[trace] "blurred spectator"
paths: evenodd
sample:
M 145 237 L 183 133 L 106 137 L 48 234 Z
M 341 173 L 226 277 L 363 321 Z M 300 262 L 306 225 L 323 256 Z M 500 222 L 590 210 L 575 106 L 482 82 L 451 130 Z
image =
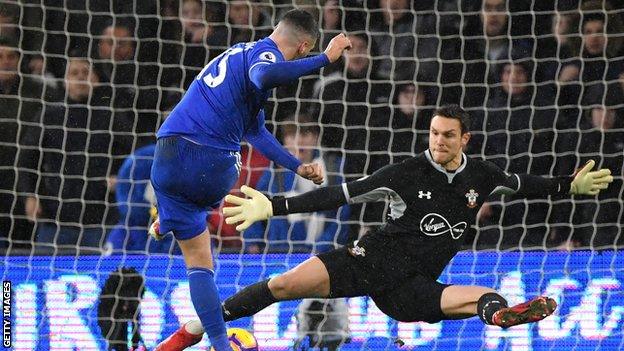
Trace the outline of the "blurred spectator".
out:
M 102 32 L 97 43 L 97 52 L 93 68 L 103 89 L 103 98 L 109 100 L 109 107 L 121 110 L 128 113 L 133 113 L 132 109 L 136 96 L 136 88 L 137 81 L 135 75 L 135 43 L 132 37 L 132 29 L 128 26 L 124 24 L 108 25 Z M 133 121 L 135 116 L 130 117 Z M 130 130 L 127 132 L 134 132 Z
M 578 146 L 582 131 L 590 127 L 579 106 L 586 105 L 589 100 L 595 102 L 596 98 L 590 95 L 611 90 L 617 83 L 617 78 L 624 70 L 624 58 L 620 52 L 622 48 L 622 38 L 617 34 L 623 32 L 622 20 L 614 14 L 613 9 L 608 2 L 598 1 L 587 1 L 582 4 L 581 30 L 583 47 L 579 57 L 574 60 L 565 82 L 560 74 L 560 82 L 561 86 L 557 103 L 560 108 L 560 112 L 557 120 L 558 136 L 555 146 L 558 155 L 556 167 L 556 174 L 569 174 L 579 165 Z
M 0 188 L 0 246 L 4 246 L 8 237 L 18 248 L 31 241 L 32 226 L 28 222 L 23 215 L 24 209 L 22 195 L 16 192 L 18 181 L 28 176 L 28 160 L 33 150 L 26 147 L 28 134 L 35 133 L 42 120 L 41 117 L 44 101 L 55 100 L 57 93 L 28 76 L 19 74 L 20 53 L 17 48 L 15 42 L 8 38 L 0 37 L 0 131 Z
M 580 84 L 568 83 L 562 90 L 559 105 L 576 105 L 584 98 L 582 92 L 595 85 L 605 86 L 617 80 L 620 74 L 624 72 L 623 44 L 624 39 L 621 35 L 624 31 L 624 25 L 619 15 L 615 13 L 609 2 L 597 1 L 586 1 L 582 6 L 581 32 L 583 45 L 582 50 L 573 67 L 560 73 L 559 79 L 561 83 L 579 81 Z M 572 119 L 571 123 L 576 122 Z
M 396 163 L 410 155 L 420 153 L 428 148 L 428 139 L 429 127 L 432 111 L 426 106 L 432 106 L 429 95 L 429 91 L 422 86 L 418 86 L 410 83 L 397 87 L 397 93 L 394 102 L 394 109 L 391 120 L 391 128 L 392 132 L 391 143 L 391 150 L 393 155 L 399 155 L 388 163 Z
M 510 50 L 512 49 L 509 35 L 510 17 L 507 0 L 484 0 L 481 15 L 481 19 L 483 27 L 483 33 L 485 41 L 485 46 L 484 51 L 485 55 L 485 59 L 493 64 L 491 73 L 496 81 L 498 81 L 498 73 L 496 65 L 500 59 L 504 59 L 508 57 Z
M 16 42 L 20 40 L 19 19 L 19 7 L 15 4 L 4 3 L 0 5 L 0 37 L 4 37 L 16 41 Z
M 320 14 L 321 34 L 319 42 L 319 49 L 324 49 L 332 38 L 336 35 L 342 32 L 352 33 L 350 32 L 362 31 L 366 29 L 366 12 L 362 5 L 361 1 L 355 0 L 328 0 L 323 3 Z
M 318 46 L 319 51 L 324 50 L 327 46 L 332 38 L 345 30 L 346 21 L 343 22 L 344 15 L 343 10 L 339 5 L 338 0 L 327 0 L 322 8 L 321 24 L 321 28 Z M 323 75 L 329 75 L 339 70 L 339 65 L 330 65 L 323 68 Z
M 96 70 L 102 81 L 120 85 L 132 85 L 137 83 L 135 75 L 135 42 L 133 36 L 133 30 L 130 26 L 123 24 L 108 25 L 103 31 L 99 40 L 97 48 L 97 59 Z
M 266 5 L 267 1 L 262 0 L 257 1 L 266 3 L 264 10 L 266 15 L 270 18 L 281 18 L 287 12 L 292 9 L 297 9 L 305 11 L 309 13 L 316 19 L 318 24 L 322 27 L 321 20 L 321 7 L 326 0 L 320 2 L 316 0 L 281 0 L 282 3 L 283 4 L 277 5 L 276 3 L 281 1 L 279 0 L 275 0 Z
M 208 62 L 226 49 L 227 49 L 227 30 L 224 26 L 216 24 L 215 8 L 208 3 L 197 0 L 184 0 L 182 3 L 182 11 L 180 17 L 183 32 L 184 46 L 182 52 L 182 63 L 186 68 L 184 83 L 183 87 L 185 90 L 199 72 Z
M 338 0 L 327 0 L 323 6 L 322 11 L 322 19 L 321 23 L 322 27 L 321 34 L 321 48 L 325 48 L 331 39 L 336 35 L 342 32 L 343 25 L 343 19 L 342 10 L 339 6 Z
M 180 250 L 171 234 L 158 241 L 148 235 L 148 228 L 152 219 L 151 213 L 155 213 L 155 198 L 150 181 L 150 174 L 154 156 L 155 144 L 151 144 L 140 148 L 134 153 L 126 158 L 118 172 L 117 177 L 115 194 L 119 213 L 119 221 L 113 230 L 109 233 L 107 241 L 114 253 L 164 253 L 180 255 Z
M 344 156 L 344 166 L 342 171 L 347 179 L 358 178 L 375 170 L 368 167 L 367 151 L 371 142 L 369 126 L 379 124 L 375 119 L 388 118 L 375 113 L 386 106 L 389 101 L 390 83 L 377 80 L 375 75 L 371 72 L 368 39 L 364 34 L 348 35 L 353 47 L 345 53 L 345 75 L 327 80 L 320 88 L 318 93 L 323 103 L 320 109 L 322 130 L 321 135 L 321 145 L 329 149 L 328 170 L 333 173 L 337 164 L 336 156 Z
M 557 81 L 561 82 L 565 82 L 576 79 L 578 75 L 578 69 L 574 64 L 574 58 L 579 55 L 581 48 L 581 39 L 578 31 L 579 21 L 579 17 L 578 13 L 560 12 L 555 12 L 551 19 L 551 34 L 538 39 L 535 53 L 538 60 L 538 70 L 537 81 L 552 83 Z
M 466 70 L 463 83 L 471 84 L 466 89 L 463 104 L 469 107 L 483 106 L 487 97 L 486 93 L 488 85 L 499 83 L 501 75 L 500 71 L 504 63 L 509 60 L 513 53 L 517 56 L 528 57 L 532 55 L 531 43 L 523 38 L 513 38 L 510 34 L 510 21 L 509 4 L 507 0 L 484 0 L 480 14 L 480 26 L 475 33 L 468 33 L 463 50 L 463 58 L 466 62 Z M 528 72 L 530 78 L 534 77 L 534 72 Z
M 129 24 L 122 22 L 118 22 L 113 25 L 105 27 L 98 42 L 95 69 L 100 77 L 103 86 L 108 90 L 104 97 L 109 99 L 109 106 L 125 113 L 130 122 L 129 125 L 130 129 L 125 131 L 135 138 L 133 148 L 154 142 L 159 116 L 158 110 L 159 96 L 157 84 L 158 78 L 158 70 L 154 71 L 154 65 L 146 64 L 138 61 L 135 48 L 136 44 L 133 27 Z
M 51 89 L 55 89 L 59 88 L 59 80 L 52 73 L 47 70 L 46 63 L 44 56 L 38 54 L 30 57 L 28 61 L 28 73 L 30 73 L 32 78 L 38 81 L 45 86 L 47 86 Z
M 486 158 L 509 172 L 545 174 L 543 170 L 529 169 L 529 158 L 530 146 L 543 147 L 544 140 L 531 140 L 546 127 L 552 130 L 554 122 L 554 110 L 549 107 L 555 102 L 551 93 L 548 89 L 536 89 L 531 80 L 530 73 L 534 67 L 529 59 L 523 59 L 504 64 L 501 72 L 500 85 L 492 90 L 488 100 L 486 112 L 483 121 L 476 113 L 473 119 L 473 128 L 483 130 L 484 134 L 472 141 L 471 149 L 483 152 Z
M 322 252 L 335 247 L 340 241 L 340 226 L 337 222 L 335 210 L 327 213 L 299 214 L 284 216 L 274 217 L 265 223 L 255 223 L 243 233 L 245 251 L 250 253 L 269 252 Z M 317 150 L 318 140 L 318 130 L 307 123 L 299 128 L 296 123 L 291 122 L 283 126 L 282 133 L 283 145 L 294 155 L 304 163 L 318 162 L 324 170 L 324 163 Z M 309 191 L 319 187 L 310 181 L 299 177 L 290 170 L 273 168 L 265 171 L 256 185 L 256 189 L 263 192 L 267 192 L 273 196 L 291 196 Z M 299 121 L 305 120 L 300 115 Z
M 415 61 L 415 20 L 413 15 L 410 10 L 410 1 L 406 0 L 380 0 L 379 5 L 382 15 L 382 19 L 373 23 L 370 29 L 372 38 L 375 45 L 374 57 L 376 61 L 376 69 L 378 76 L 382 79 L 407 80 L 413 80 L 416 72 Z M 425 41 L 433 38 L 421 38 Z
M 29 194 L 25 206 L 26 216 L 37 223 L 36 235 L 37 249 L 42 252 L 50 252 L 56 249 L 72 249 L 81 252 L 98 252 L 103 242 L 107 225 L 114 223 L 115 217 L 109 206 L 109 187 L 114 185 L 113 160 L 124 147 L 116 146 L 115 114 L 108 106 L 102 91 L 93 87 L 100 81 L 88 59 L 73 57 L 68 62 L 65 78 L 65 103 L 47 107 L 43 120 L 39 127 L 40 131 L 31 133 L 28 137 L 28 146 L 40 146 L 38 154 L 30 159 L 30 167 L 36 171 L 21 183 L 22 189 Z
M 368 147 L 370 169 L 375 170 L 389 164 L 400 162 L 405 159 L 425 150 L 428 146 L 428 136 L 429 122 L 431 118 L 431 110 L 425 107 L 430 104 L 431 93 L 426 89 L 413 83 L 409 83 L 396 86 L 392 103 L 377 110 L 369 126 L 371 135 Z
M 539 89 L 531 82 L 532 62 L 526 58 L 515 60 L 503 65 L 500 78 L 501 84 L 492 90 L 484 115 L 474 114 L 473 128 L 475 128 L 468 153 L 485 155 L 485 159 L 496 164 L 507 172 L 514 173 L 549 174 L 553 159 L 551 149 L 555 120 L 554 97 L 547 88 Z M 484 231 L 479 239 L 481 244 L 498 244 L 507 247 L 528 247 L 541 245 L 546 232 L 545 224 L 548 207 L 545 201 L 533 199 L 531 202 L 519 201 L 512 196 L 506 197 L 503 207 L 488 204 L 480 213 L 481 226 L 499 224 L 503 226 L 503 237 L 501 242 L 497 228 L 493 231 Z M 490 202 L 498 202 L 500 197 L 490 198 Z M 516 223 L 522 223 L 526 225 L 519 228 Z
M 271 33 L 272 25 L 270 16 L 263 10 L 261 2 L 257 0 L 249 0 L 243 1 L 239 0 L 227 1 L 227 8 L 226 12 L 228 17 L 228 22 L 230 26 L 230 32 L 228 36 L 230 40 L 229 45 L 233 45 L 240 42 L 246 42 L 255 41 L 268 36 Z
M 344 54 L 346 75 L 330 77 L 319 90 L 319 95 L 323 104 L 318 109 L 321 120 L 321 145 L 325 148 L 324 156 L 329 184 L 338 184 L 343 180 L 350 181 L 371 174 L 386 160 L 386 151 L 381 156 L 378 152 L 375 159 L 371 159 L 370 150 L 388 149 L 386 140 L 374 140 L 373 130 L 388 124 L 387 109 L 391 88 L 390 82 L 378 80 L 375 74 L 371 72 L 370 49 L 367 36 L 361 34 L 348 36 L 353 47 Z M 360 228 L 357 222 L 362 220 L 368 223 L 381 223 L 383 215 L 384 202 L 351 206 L 351 217 L 350 238 L 357 238 Z

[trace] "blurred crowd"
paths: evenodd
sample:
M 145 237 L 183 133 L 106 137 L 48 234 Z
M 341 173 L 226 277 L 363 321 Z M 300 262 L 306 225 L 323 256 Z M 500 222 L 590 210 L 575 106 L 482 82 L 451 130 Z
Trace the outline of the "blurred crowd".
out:
M 178 253 L 173 238 L 155 243 L 145 233 L 156 212 L 149 176 L 157 129 L 203 66 L 232 44 L 266 38 L 282 14 L 295 6 L 311 11 L 318 19 L 321 32 L 316 51 L 321 51 L 336 33 L 347 32 L 353 46 L 339 63 L 275 91 L 267 107 L 267 124 L 290 151 L 305 162 L 321 162 L 327 173 L 326 184 L 335 184 L 368 175 L 388 163 L 395 163 L 427 149 L 430 115 L 439 104 L 458 103 L 470 112 L 472 139 L 465 153 L 489 160 L 507 171 L 552 176 L 569 175 L 590 158 L 615 173 L 615 182 L 597 197 L 519 199 L 512 197 L 491 198 L 479 214 L 478 227 L 465 236 L 467 248 L 611 248 L 624 245 L 622 168 L 624 163 L 624 11 L 621 1 L 594 0 L 520 1 L 502 0 L 460 1 L 450 0 L 289 0 L 259 1 L 141 0 L 63 1 L 7 0 L 0 4 L 0 238 L 0 247 L 46 253 L 146 252 Z M 240 252 L 319 252 L 355 239 L 366 230 L 382 223 L 388 206 L 380 203 L 346 207 L 334 212 L 277 217 L 239 233 L 224 222 L 219 208 L 214 210 L 208 222 L 218 250 Z M 245 183 L 272 195 L 294 195 L 316 187 L 287 170 L 276 167 L 246 144 L 242 149 L 243 172 L 233 192 Z

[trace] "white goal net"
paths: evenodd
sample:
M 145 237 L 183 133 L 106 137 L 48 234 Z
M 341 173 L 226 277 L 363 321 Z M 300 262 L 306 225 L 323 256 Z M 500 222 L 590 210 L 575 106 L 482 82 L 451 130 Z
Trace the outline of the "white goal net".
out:
M 428 148 L 428 124 L 436 107 L 457 103 L 471 113 L 469 155 L 489 160 L 508 172 L 555 176 L 570 175 L 589 160 L 612 171 L 615 181 L 597 197 L 490 198 L 479 214 L 478 226 L 465 233 L 465 250 L 456 256 L 439 280 L 449 284 L 482 285 L 497 289 L 513 304 L 543 293 L 554 297 L 560 306 L 555 315 L 539 323 L 503 330 L 484 326 L 478 318 L 436 323 L 399 323 L 384 315 L 369 298 L 294 301 L 275 304 L 256 315 L 228 324 L 253 331 L 262 349 L 317 348 L 354 350 L 403 349 L 442 350 L 484 349 L 493 350 L 624 350 L 624 201 L 624 5 L 621 0 L 498 0 L 466 1 L 444 0 L 126 0 L 71 1 L 49 0 L 3 0 L 0 4 L 0 243 L 3 284 L 4 347 L 19 350 L 126 350 L 134 344 L 152 348 L 188 320 L 195 318 L 182 257 L 171 236 L 159 243 L 148 238 L 146 229 L 156 215 L 153 192 L 149 180 L 157 129 L 203 66 L 231 45 L 266 37 L 283 14 L 294 7 L 306 9 L 318 19 L 320 31 L 316 53 L 325 48 L 332 36 L 344 31 L 354 45 L 339 62 L 276 90 L 266 105 L 267 126 L 302 161 L 323 163 L 329 185 L 361 178 L 388 164 L 399 162 Z M 223 299 L 250 284 L 286 271 L 311 255 L 344 245 L 384 222 L 388 203 L 344 207 L 336 211 L 277 217 L 240 233 L 225 223 L 219 208 L 207 216 L 216 254 L 216 281 Z M 232 193 L 245 183 L 272 195 L 293 195 L 314 189 L 313 185 L 274 165 L 246 144 L 242 146 L 242 174 Z M 206 338 L 194 350 L 208 349 Z

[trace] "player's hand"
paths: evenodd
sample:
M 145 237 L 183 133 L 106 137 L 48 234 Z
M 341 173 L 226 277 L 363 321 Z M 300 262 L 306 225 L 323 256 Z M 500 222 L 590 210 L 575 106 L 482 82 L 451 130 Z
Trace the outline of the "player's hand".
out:
M 240 188 L 242 192 L 250 198 L 248 199 L 229 194 L 225 198 L 226 203 L 237 205 L 230 207 L 224 207 L 223 212 L 226 218 L 226 224 L 235 224 L 241 222 L 236 228 L 237 231 L 243 231 L 256 222 L 261 220 L 265 220 L 273 215 L 273 209 L 271 201 L 262 193 L 250 187 L 244 185 Z
M 330 62 L 334 62 L 338 60 L 341 56 L 345 49 L 351 49 L 351 43 L 347 36 L 343 33 L 341 33 L 332 38 L 324 52 L 327 56 Z
M 324 180 L 323 170 L 318 163 L 313 163 L 309 164 L 303 164 L 298 167 L 296 173 L 302 177 L 308 179 L 312 181 L 318 185 L 322 184 Z
M 590 171 L 595 165 L 595 160 L 589 160 L 584 167 L 577 172 L 571 184 L 570 193 L 580 195 L 597 195 L 602 189 L 606 189 L 613 180 L 613 176 L 611 176 L 611 171 L 608 169 L 602 169 L 595 171 Z

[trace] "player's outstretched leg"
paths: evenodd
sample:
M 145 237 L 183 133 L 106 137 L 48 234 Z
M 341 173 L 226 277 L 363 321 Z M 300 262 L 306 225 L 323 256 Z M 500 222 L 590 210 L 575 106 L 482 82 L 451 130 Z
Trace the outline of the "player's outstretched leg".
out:
M 199 320 L 195 320 L 188 322 L 181 327 L 173 334 L 159 344 L 153 351 L 181 351 L 200 342 L 203 338 L 204 330 Z
M 202 234 L 185 240 L 177 240 L 183 254 L 188 275 L 191 299 L 196 312 L 202 324 L 203 328 L 210 338 L 210 342 L 216 351 L 230 351 L 231 349 L 227 335 L 225 323 L 223 319 L 221 304 L 214 279 L 213 264 L 211 249 L 210 235 L 207 229 Z
M 510 307 L 503 308 L 494 313 L 492 317 L 492 324 L 499 326 L 503 328 L 508 328 L 512 326 L 539 321 L 545 318 L 553 313 L 557 307 L 556 301 L 551 298 L 543 296 L 539 296 L 529 301 Z
M 329 293 L 329 275 L 325 266 L 318 257 L 312 257 L 289 271 L 277 277 L 256 283 L 246 287 L 231 297 L 225 300 L 222 309 L 224 321 L 230 321 L 255 314 L 273 303 L 279 301 L 310 297 L 327 297 Z M 185 335 L 187 331 L 197 335 L 203 331 L 192 331 L 182 326 L 176 333 L 162 343 L 164 348 L 155 351 L 180 351 L 192 345 L 189 341 L 193 338 L 173 338 L 177 334 Z M 184 341 L 178 343 L 177 339 Z

